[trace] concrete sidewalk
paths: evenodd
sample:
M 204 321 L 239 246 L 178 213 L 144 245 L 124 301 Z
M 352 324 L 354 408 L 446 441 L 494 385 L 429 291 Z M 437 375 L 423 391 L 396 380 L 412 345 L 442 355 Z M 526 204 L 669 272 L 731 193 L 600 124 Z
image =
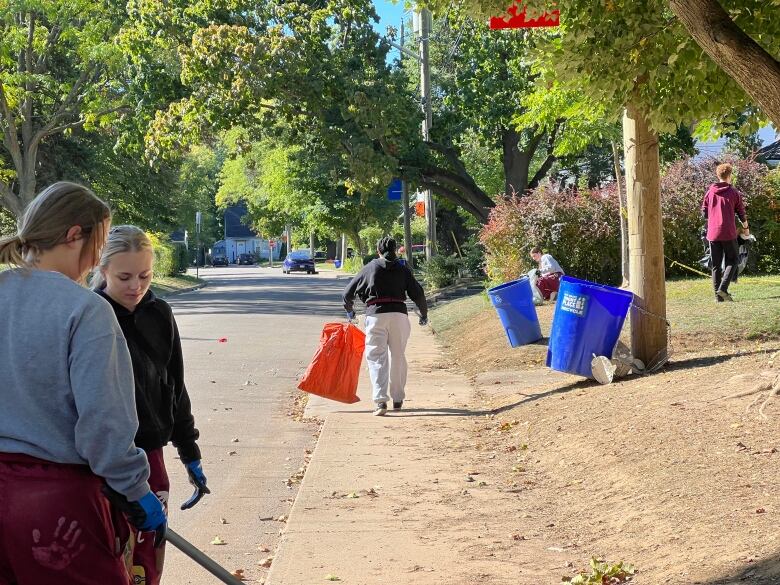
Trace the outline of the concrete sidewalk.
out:
M 389 411 L 386 417 L 371 416 L 373 406 L 365 366 L 361 373 L 359 404 L 345 406 L 312 396 L 306 414 L 323 418 L 325 423 L 265 585 L 303 585 L 336 581 L 358 584 L 514 583 L 545 583 L 560 582 L 560 576 L 551 581 L 550 567 L 566 566 L 560 552 L 547 550 L 546 546 L 525 548 L 523 558 L 514 558 L 511 535 L 516 519 L 487 514 L 500 500 L 504 505 L 513 496 L 499 489 L 467 459 L 474 449 L 465 431 L 476 422 L 483 422 L 488 413 L 469 410 L 472 388 L 464 375 L 444 368 L 444 359 L 429 328 L 420 328 L 413 317 L 412 335 L 407 352 L 410 366 L 406 400 L 403 411 Z

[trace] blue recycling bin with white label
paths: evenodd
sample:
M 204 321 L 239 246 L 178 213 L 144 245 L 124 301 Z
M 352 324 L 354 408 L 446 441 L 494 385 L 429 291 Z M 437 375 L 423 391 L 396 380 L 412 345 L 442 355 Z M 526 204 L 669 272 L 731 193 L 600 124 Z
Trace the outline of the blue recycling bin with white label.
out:
M 542 338 L 541 330 L 533 300 L 533 295 L 529 279 L 525 276 L 517 280 L 502 284 L 492 288 L 488 289 L 487 293 L 497 313 L 506 333 L 511 347 L 516 347 L 535 342 Z
M 618 288 L 565 276 L 561 278 L 550 336 L 546 364 L 552 369 L 592 378 L 591 363 L 594 356 L 604 356 L 611 358 L 633 299 L 633 293 Z

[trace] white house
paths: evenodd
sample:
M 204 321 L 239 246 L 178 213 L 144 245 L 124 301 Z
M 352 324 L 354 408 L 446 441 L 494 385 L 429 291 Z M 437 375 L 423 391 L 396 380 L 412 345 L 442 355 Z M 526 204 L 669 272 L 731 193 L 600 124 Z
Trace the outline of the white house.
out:
M 212 257 L 223 254 L 227 256 L 229 262 L 236 263 L 239 255 L 243 253 L 251 253 L 268 260 L 269 254 L 269 240 L 261 238 L 248 224 L 247 217 L 248 211 L 244 202 L 226 208 L 224 214 L 224 225 L 225 235 L 224 239 L 215 243 L 212 247 Z M 280 259 L 280 240 L 274 238 L 273 259 Z

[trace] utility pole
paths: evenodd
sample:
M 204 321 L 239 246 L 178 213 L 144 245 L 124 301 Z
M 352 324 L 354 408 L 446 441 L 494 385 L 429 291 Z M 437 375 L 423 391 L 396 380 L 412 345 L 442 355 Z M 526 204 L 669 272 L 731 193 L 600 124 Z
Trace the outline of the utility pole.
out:
M 413 245 L 411 227 L 410 206 L 408 184 L 405 180 L 402 180 L 402 205 L 403 217 L 404 239 L 404 246 L 406 254 L 407 263 L 410 268 L 414 270 L 413 249 Z M 400 44 L 403 49 L 405 40 L 404 29 L 404 20 L 402 16 L 400 27 Z M 404 51 L 401 49 L 398 62 L 403 63 Z
M 415 15 L 419 22 L 419 40 L 421 88 L 421 93 L 424 116 L 422 124 L 422 137 L 425 142 L 430 141 L 430 130 L 432 126 L 432 111 L 431 88 L 429 54 L 429 44 L 432 26 L 432 14 L 427 8 L 422 8 Z M 436 220 L 435 201 L 431 189 L 426 189 L 424 193 L 425 201 L 425 211 L 427 228 L 426 233 L 426 259 L 430 260 L 436 253 Z
M 630 103 L 626 108 L 623 120 L 627 206 L 628 219 L 630 288 L 635 297 L 631 310 L 631 341 L 633 355 L 643 361 L 646 367 L 650 370 L 663 364 L 668 358 L 668 339 L 667 332 L 665 274 L 660 196 L 659 150 L 658 135 L 650 129 L 643 112 Z
M 199 278 L 200 250 L 200 238 L 202 219 L 202 214 L 199 210 L 196 213 L 196 274 L 196 278 Z

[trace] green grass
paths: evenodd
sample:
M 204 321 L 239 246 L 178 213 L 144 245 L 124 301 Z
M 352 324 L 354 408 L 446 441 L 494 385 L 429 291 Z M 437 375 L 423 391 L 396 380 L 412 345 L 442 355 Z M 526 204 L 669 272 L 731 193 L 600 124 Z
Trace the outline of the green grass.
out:
M 151 288 L 157 296 L 164 296 L 185 289 L 195 286 L 203 282 L 202 280 L 190 275 L 183 274 L 171 277 L 154 277 Z
M 772 276 L 752 277 L 740 277 L 737 283 L 731 285 L 730 290 L 736 302 L 732 303 L 715 303 L 710 279 L 703 278 L 669 281 L 667 285 L 667 312 L 673 332 L 694 334 L 699 333 L 715 333 L 752 339 L 780 336 L 780 276 Z
M 469 319 L 486 310 L 491 309 L 491 305 L 486 293 L 483 293 L 466 297 L 438 306 L 430 311 L 430 318 L 431 324 L 437 333 L 444 333 L 462 321 Z

